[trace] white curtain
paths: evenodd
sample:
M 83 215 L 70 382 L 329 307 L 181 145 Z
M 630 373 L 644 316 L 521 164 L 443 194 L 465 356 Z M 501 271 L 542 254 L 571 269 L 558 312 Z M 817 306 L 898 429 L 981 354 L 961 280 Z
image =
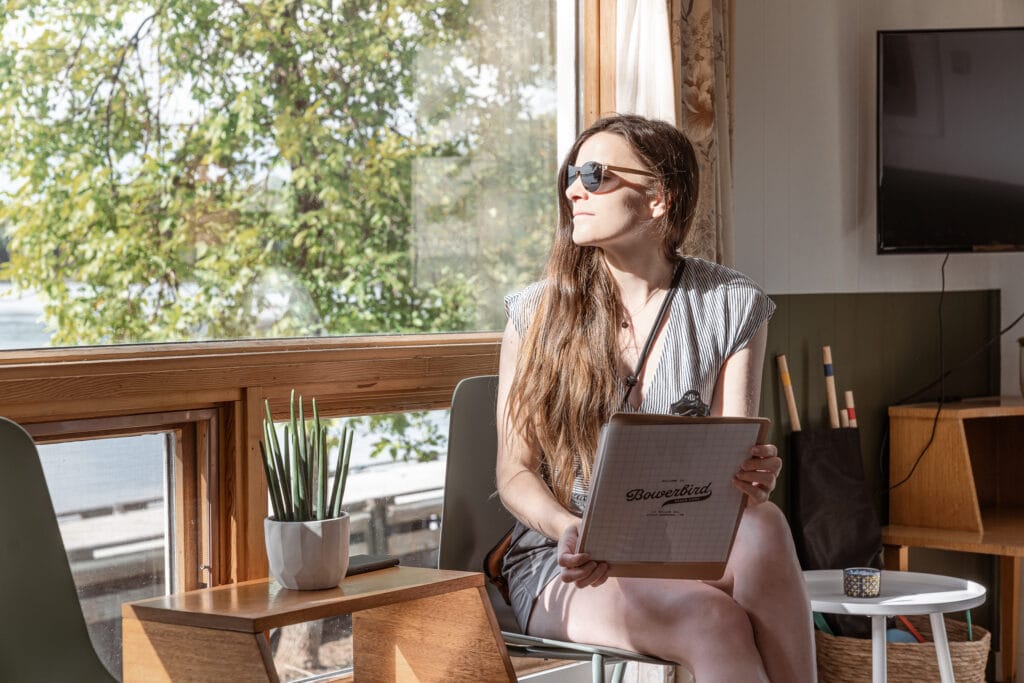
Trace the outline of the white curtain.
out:
M 616 112 L 634 113 L 667 121 L 679 126 L 693 142 L 700 167 L 700 198 L 694 222 L 683 246 L 684 253 L 731 265 L 733 257 L 731 141 L 732 136 L 731 67 L 732 0 L 616 0 Z
M 618 0 L 616 10 L 616 112 L 621 113 L 633 113 L 666 121 L 675 125 L 677 121 L 673 60 L 667 0 Z

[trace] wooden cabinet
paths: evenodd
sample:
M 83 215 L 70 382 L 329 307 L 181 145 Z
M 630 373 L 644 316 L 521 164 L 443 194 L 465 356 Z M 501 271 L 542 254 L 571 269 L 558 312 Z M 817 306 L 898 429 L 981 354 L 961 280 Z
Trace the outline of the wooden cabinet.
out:
M 1006 397 L 968 400 L 945 405 L 936 417 L 937 404 L 919 404 L 890 407 L 890 487 L 908 478 L 889 492 L 889 525 L 883 529 L 887 568 L 907 569 L 907 547 L 921 547 L 996 555 L 1000 558 L 999 600 L 1001 680 L 1015 681 L 1015 667 L 1021 557 L 1024 553 L 1024 433 L 1024 399 Z

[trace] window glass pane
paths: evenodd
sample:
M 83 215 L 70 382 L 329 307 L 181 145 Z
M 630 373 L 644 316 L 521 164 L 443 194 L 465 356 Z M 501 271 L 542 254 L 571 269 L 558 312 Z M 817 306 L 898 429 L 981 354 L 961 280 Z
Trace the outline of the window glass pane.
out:
M 40 458 L 90 635 L 97 652 L 108 669 L 120 679 L 121 665 L 121 603 L 166 594 L 168 590 L 170 507 L 167 502 L 168 478 L 167 435 L 157 434 L 73 442 L 38 446 Z
M 48 345 L 52 334 L 48 332 L 43 320 L 42 303 L 38 297 L 26 292 L 16 293 L 9 282 L 4 282 L 0 273 L 0 349 L 36 348 Z
M 352 622 L 351 615 L 344 615 L 270 630 L 269 643 L 279 678 L 283 682 L 294 681 L 351 669 L 353 665 Z
M 503 294 L 537 277 L 553 224 L 556 153 L 556 44 L 573 46 L 571 35 L 556 40 L 556 0 L 445 0 L 261 2 L 111 0 L 100 9 L 85 0 L 41 0 L 11 8 L 0 19 L 0 218 L 0 281 L 27 300 L 0 299 L 0 331 L 16 322 L 21 333 L 0 332 L 0 349 L 40 344 L 69 345 L 184 340 L 501 329 Z M 28 308 L 32 321 L 14 318 Z
M 448 430 L 448 410 L 380 415 L 351 419 L 327 420 L 330 444 L 338 443 L 343 426 L 347 424 L 355 428 L 344 506 L 351 516 L 350 554 L 389 554 L 399 557 L 401 565 L 410 566 L 437 567 Z M 352 667 L 351 617 L 344 616 L 274 630 L 271 635 L 272 653 L 282 681 Z

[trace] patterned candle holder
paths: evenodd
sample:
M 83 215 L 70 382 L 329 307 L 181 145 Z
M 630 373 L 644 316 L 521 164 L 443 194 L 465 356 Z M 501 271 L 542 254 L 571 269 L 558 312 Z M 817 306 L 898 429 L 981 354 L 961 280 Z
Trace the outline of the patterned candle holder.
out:
M 843 586 L 845 595 L 856 598 L 870 598 L 877 597 L 880 592 L 880 570 L 869 567 L 854 567 L 843 569 Z

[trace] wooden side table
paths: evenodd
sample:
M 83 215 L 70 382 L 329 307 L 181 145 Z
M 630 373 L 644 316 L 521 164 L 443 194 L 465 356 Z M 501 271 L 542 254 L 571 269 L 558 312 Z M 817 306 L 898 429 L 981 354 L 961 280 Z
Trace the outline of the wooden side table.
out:
M 488 598 L 482 574 L 411 567 L 396 567 L 347 578 L 339 588 L 317 591 L 292 591 L 266 579 L 204 589 L 126 604 L 122 607 L 124 680 L 145 682 L 198 680 L 209 681 L 278 681 L 267 638 L 268 629 L 351 613 L 353 618 L 354 669 L 358 683 L 393 681 L 515 681 L 515 676 Z
M 999 557 L 999 625 L 1000 681 L 1015 681 L 1021 560 L 1024 555 L 1024 489 L 1018 485 L 1024 476 L 1024 458 L 1020 457 L 1024 436 L 1024 400 L 1017 397 L 994 397 L 944 404 L 936 422 L 936 403 L 890 406 L 890 486 L 902 480 L 917 463 L 917 468 L 906 482 L 890 492 L 889 526 L 882 529 L 882 540 L 886 547 L 885 567 L 907 570 L 909 546 L 993 555 Z
M 956 578 L 930 574 L 894 571 L 882 571 L 880 596 L 872 598 L 850 598 L 843 593 L 843 570 L 816 570 L 804 572 L 805 582 L 813 611 L 838 614 L 870 615 L 872 624 L 872 683 L 885 683 L 887 678 L 886 637 L 886 616 L 929 614 L 942 683 L 953 683 L 954 677 L 943 613 L 966 610 L 983 604 L 987 590 L 978 583 Z

